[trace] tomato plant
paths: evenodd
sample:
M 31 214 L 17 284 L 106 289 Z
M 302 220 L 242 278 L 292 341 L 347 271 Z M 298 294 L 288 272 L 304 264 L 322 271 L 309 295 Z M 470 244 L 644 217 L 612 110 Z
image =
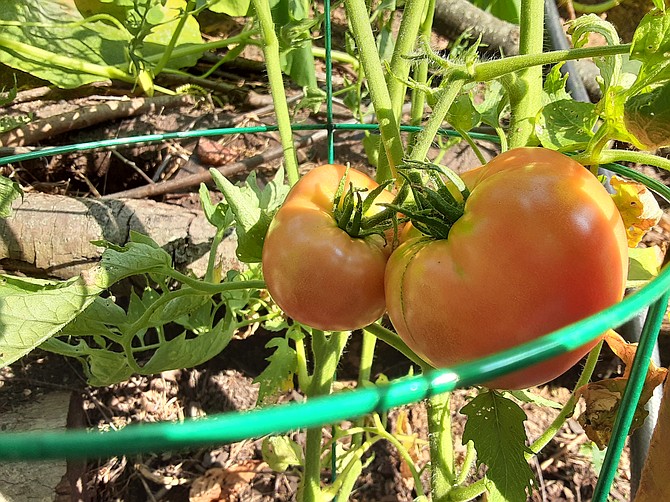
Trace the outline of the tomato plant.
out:
M 287 315 L 304 324 L 323 330 L 341 331 L 360 328 L 377 320 L 385 311 L 384 276 L 386 263 L 392 246 L 382 234 L 361 232 L 360 228 L 347 231 L 346 226 L 348 219 L 345 213 L 343 222 L 338 222 L 336 215 L 343 203 L 344 194 L 338 195 L 338 187 L 351 184 L 357 189 L 373 190 L 380 185 L 361 172 L 341 165 L 322 165 L 304 175 L 291 190 L 284 203 L 274 217 L 265 239 L 262 261 L 267 288 L 274 300 Z M 394 198 L 390 192 L 382 189 L 366 212 L 368 216 L 385 209 L 379 203 L 390 203 Z M 367 192 L 358 192 L 362 201 Z
M 627 271 L 627 240 L 623 222 L 609 194 L 592 173 L 565 155 L 542 148 L 517 148 L 500 155 L 484 166 L 466 173 L 463 177 L 470 189 L 461 217 L 453 223 L 446 239 L 414 238 L 403 243 L 390 257 L 386 275 L 386 295 L 389 315 L 399 335 L 416 352 L 436 367 L 450 366 L 510 348 L 593 314 L 622 299 Z M 490 382 L 490 386 L 500 388 L 525 388 L 549 381 L 567 370 L 594 346 L 594 342 L 566 354 Z

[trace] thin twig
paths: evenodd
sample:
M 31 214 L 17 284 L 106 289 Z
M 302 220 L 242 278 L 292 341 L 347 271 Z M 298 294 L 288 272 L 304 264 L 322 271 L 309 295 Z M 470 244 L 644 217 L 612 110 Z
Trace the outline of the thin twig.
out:
M 155 181 L 149 177 L 136 163 L 126 158 L 117 151 L 115 150 L 111 150 L 111 154 L 117 158 L 122 162 L 130 167 L 142 177 L 146 181 L 152 185 Z
M 116 198 L 142 198 L 153 197 L 182 190 L 211 181 L 211 177 L 208 170 L 177 179 L 156 183 L 119 192 L 103 196 L 103 199 Z M 282 146 L 277 146 L 261 153 L 234 163 L 217 168 L 224 176 L 230 176 L 253 169 L 267 162 L 281 158 L 284 152 Z M 322 129 L 297 138 L 295 144 L 296 149 L 301 149 L 312 145 L 326 138 L 328 132 Z M 364 123 L 371 123 L 375 118 L 371 113 L 364 116 Z M 357 120 L 351 120 L 343 123 L 355 124 Z M 404 107 L 403 112 L 409 111 L 409 107 Z
M 21 146 L 34 144 L 57 135 L 97 124 L 122 118 L 150 113 L 166 108 L 175 108 L 194 105 L 194 97 L 187 95 L 179 95 L 177 96 L 162 96 L 151 98 L 136 98 L 125 100 L 116 100 L 94 105 L 87 106 L 65 113 L 28 123 L 18 128 L 0 135 L 0 146 Z

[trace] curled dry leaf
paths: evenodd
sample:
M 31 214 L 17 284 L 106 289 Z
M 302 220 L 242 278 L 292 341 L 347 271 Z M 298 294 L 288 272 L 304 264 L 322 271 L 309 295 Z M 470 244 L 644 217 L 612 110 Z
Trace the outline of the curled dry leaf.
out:
M 616 175 L 611 178 L 610 183 L 616 192 L 612 197 L 621 214 L 627 233 L 629 247 L 633 248 L 637 246 L 647 231 L 657 224 L 663 216 L 663 212 L 650 190 L 643 184 L 622 178 Z
M 416 464 L 421 461 L 421 456 L 419 446 L 419 437 L 417 433 L 413 432 L 409 416 L 407 411 L 403 409 L 399 413 L 396 424 L 394 434 L 409 454 L 412 461 Z M 414 479 L 410 467 L 404 457 L 401 457 L 400 473 L 404 481 L 408 487 L 414 488 Z
M 578 417 L 578 421 L 584 429 L 587 435 L 600 449 L 604 449 L 609 442 L 613 426 L 623 393 L 626 386 L 638 344 L 627 342 L 613 330 L 609 330 L 604 339 L 613 351 L 627 365 L 622 377 L 593 382 L 586 385 L 577 390 L 577 394 L 584 398 L 586 404 L 584 412 Z M 651 397 L 655 388 L 665 380 L 667 373 L 667 369 L 658 367 L 651 361 L 639 402 L 636 409 L 630 432 L 641 426 L 647 415 L 644 406 Z
M 241 494 L 246 486 L 250 483 L 257 473 L 269 466 L 266 463 L 255 460 L 246 460 L 226 468 L 212 468 L 206 471 L 205 474 L 194 480 L 191 486 L 189 494 L 189 502 L 238 502 Z

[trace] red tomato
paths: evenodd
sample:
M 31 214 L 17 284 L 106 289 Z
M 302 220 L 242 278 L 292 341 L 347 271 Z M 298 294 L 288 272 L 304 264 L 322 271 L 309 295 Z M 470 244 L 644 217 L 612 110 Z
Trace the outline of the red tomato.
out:
M 262 261 L 263 272 L 268 290 L 275 301 L 287 315 L 304 324 L 321 330 L 338 331 L 358 329 L 376 321 L 385 312 L 384 278 L 386 262 L 391 250 L 391 244 L 378 234 L 361 238 L 353 237 L 337 226 L 333 211 L 333 201 L 346 167 L 339 165 L 323 165 L 309 172 L 292 188 L 285 202 L 275 215 L 264 242 Z M 349 168 L 346 186 L 351 182 L 355 188 L 375 189 L 379 184 L 359 171 Z M 385 209 L 376 202 L 390 203 L 394 195 L 384 190 L 375 200 L 368 215 Z
M 587 169 L 560 153 L 542 148 L 519 148 L 500 155 L 487 164 L 463 175 L 470 192 L 461 218 L 455 222 L 446 241 L 419 237 L 401 244 L 389 259 L 385 280 L 388 313 L 399 335 L 417 354 L 436 367 L 447 367 L 516 346 L 591 315 L 622 300 L 627 272 L 627 240 L 622 220 L 609 194 Z M 595 341 L 571 352 L 489 382 L 489 387 L 507 389 L 525 388 L 547 382 L 566 371 L 594 346 Z

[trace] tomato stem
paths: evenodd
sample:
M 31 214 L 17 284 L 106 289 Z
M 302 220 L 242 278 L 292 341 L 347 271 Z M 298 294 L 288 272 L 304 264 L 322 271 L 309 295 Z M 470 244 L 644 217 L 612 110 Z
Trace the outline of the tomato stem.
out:
M 312 329 L 312 349 L 314 360 L 314 369 L 309 387 L 303 390 L 308 398 L 329 394 L 339 361 L 350 334 L 349 332 L 332 332 L 329 336 L 320 330 Z M 303 484 L 303 497 L 306 502 L 322 502 L 321 477 L 322 427 L 308 429 L 306 435 L 305 458 Z
M 454 483 L 454 474 L 453 441 L 451 427 L 450 393 L 434 394 L 429 400 L 428 407 L 429 443 L 431 463 L 431 492 L 433 500 L 445 500 L 451 490 Z
M 411 101 L 410 124 L 416 126 L 422 125 L 424 110 L 426 99 L 426 94 L 415 87 L 411 92 Z M 432 32 L 432 29 L 436 0 L 429 0 L 426 9 L 425 17 L 420 28 L 420 39 L 429 39 Z M 414 81 L 421 85 L 426 84 L 428 76 L 428 61 L 424 58 L 416 66 L 413 75 Z M 414 145 L 417 133 L 411 133 L 409 139 L 409 144 Z
M 299 180 L 298 164 L 292 134 L 291 120 L 283 82 L 283 75 L 280 62 L 279 42 L 275 30 L 269 3 L 263 0 L 251 0 L 259 22 L 264 43 L 263 50 L 267 73 L 278 126 L 281 143 L 284 153 L 283 157 L 286 165 L 287 176 L 289 184 L 293 185 Z
M 359 388 L 363 388 L 370 383 L 371 370 L 376 346 L 377 337 L 368 331 L 364 330 L 362 334 L 361 357 L 360 355 L 359 371 L 357 385 Z M 363 434 L 357 434 L 352 437 L 352 444 L 356 447 L 361 447 L 363 439 Z M 365 422 L 365 416 L 356 420 L 355 426 L 362 427 Z
M 542 106 L 542 67 L 538 65 L 521 70 L 518 74 L 509 97 L 512 110 L 508 141 L 510 148 L 525 146 L 531 143 L 534 132 L 533 128 L 534 120 Z M 534 56 L 543 52 L 544 21 L 544 0 L 521 0 L 519 54 Z
M 467 81 L 459 72 L 447 77 L 443 82 L 443 86 L 445 86 L 439 95 L 437 102 L 433 108 L 430 116 L 423 129 L 417 134 L 416 141 L 412 148 L 409 160 L 422 162 L 426 160 L 428 152 L 438 131 L 442 126 L 449 109 Z
M 575 386 L 570 397 L 557 416 L 548 427 L 530 446 L 531 453 L 525 454 L 527 460 L 534 454 L 536 454 L 544 448 L 560 429 L 568 418 L 573 415 L 577 403 L 579 399 L 578 390 L 588 383 L 594 371 L 603 345 L 602 339 L 590 352 L 578 381 Z
M 394 114 L 390 95 L 386 82 L 382 63 L 378 54 L 365 0 L 344 0 L 348 16 L 360 55 L 361 64 L 364 70 L 374 109 L 378 119 L 381 140 L 389 161 L 389 168 L 388 173 L 378 169 L 377 180 L 382 181 L 392 178 L 396 178 L 396 167 L 402 160 L 404 153 L 398 123 Z
M 425 366 L 427 364 L 407 346 L 397 334 L 378 323 L 373 323 L 362 329 L 372 334 L 384 342 L 398 351 L 413 363 L 421 367 Z

